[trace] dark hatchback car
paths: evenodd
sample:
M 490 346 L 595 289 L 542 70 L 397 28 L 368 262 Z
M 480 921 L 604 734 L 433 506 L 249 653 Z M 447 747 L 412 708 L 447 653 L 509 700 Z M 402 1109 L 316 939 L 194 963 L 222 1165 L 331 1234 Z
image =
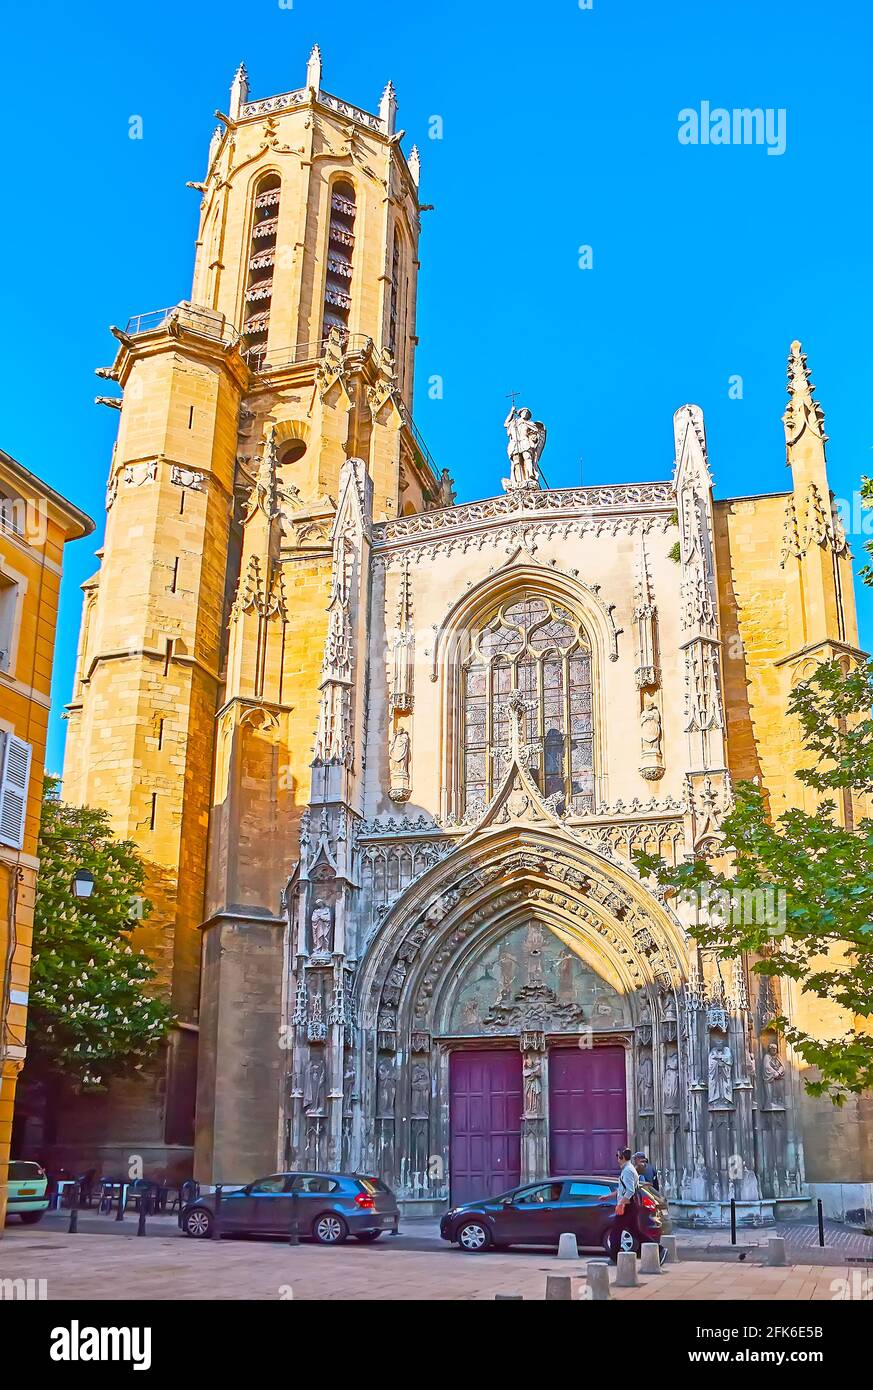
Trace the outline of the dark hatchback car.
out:
M 354 1174 L 308 1173 L 281 1173 L 260 1179 L 243 1187 L 222 1192 L 219 1213 L 221 1235 L 260 1234 L 288 1237 L 296 1214 L 299 1237 L 327 1245 L 341 1244 L 350 1234 L 362 1242 L 374 1242 L 386 1231 L 397 1233 L 399 1213 L 394 1193 L 377 1178 Z M 216 1201 L 214 1192 L 199 1197 L 185 1206 L 181 1216 L 181 1227 L 188 1236 L 206 1238 L 214 1236 L 216 1223 Z
M 574 1233 L 580 1247 L 605 1250 L 614 1260 L 619 1250 L 638 1250 L 643 1241 L 658 1241 L 672 1229 L 667 1202 L 654 1188 L 641 1185 L 637 1218 L 638 1240 L 629 1231 L 622 1231 L 618 1243 L 609 1239 L 615 1215 L 617 1180 L 602 1177 L 570 1176 L 529 1183 L 502 1194 L 453 1208 L 443 1216 L 440 1229 L 442 1238 L 471 1253 L 514 1245 L 557 1246 L 561 1233 Z

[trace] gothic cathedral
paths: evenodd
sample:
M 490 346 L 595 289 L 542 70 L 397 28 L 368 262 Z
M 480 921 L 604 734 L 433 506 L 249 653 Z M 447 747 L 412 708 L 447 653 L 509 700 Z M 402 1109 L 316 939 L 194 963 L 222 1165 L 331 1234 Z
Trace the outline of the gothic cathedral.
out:
M 799 342 L 791 344 L 785 426 L 790 487 L 778 494 L 714 501 L 702 410 L 685 404 L 673 416 L 674 472 L 662 482 L 546 490 L 537 465 L 546 434 L 525 409 L 509 412 L 507 460 L 494 459 L 494 497 L 456 506 L 448 470 L 437 470 L 412 421 L 420 210 L 418 150 L 403 153 L 390 83 L 375 115 L 327 93 L 315 48 L 301 89 L 253 101 L 241 67 L 208 153 L 191 301 L 128 322 L 106 376 L 122 388 L 100 570 L 86 585 L 65 772 L 65 798 L 109 810 L 115 831 L 136 841 L 148 866 L 152 911 L 135 938 L 152 956 L 178 1020 L 160 1063 L 101 1095 L 77 1098 L 62 1115 L 56 1150 L 72 1166 L 120 1166 L 134 1152 L 154 1171 L 239 1183 L 289 1166 L 379 1174 L 409 1207 L 427 1211 L 549 1173 L 611 1173 L 618 1144 L 647 1149 L 681 1213 L 714 1220 L 731 1196 L 769 1214 L 802 1208 L 811 1192 L 860 1174 L 869 1137 L 858 1105 L 839 1112 L 805 1094 L 798 1064 L 770 1024 L 779 1011 L 799 1009 L 793 990 L 695 945 L 694 913 L 653 892 L 632 865 L 640 848 L 674 861 L 718 848 L 734 780 L 759 778 L 776 812 L 803 801 L 798 730 L 785 715 L 788 691 L 824 657 L 858 658 L 850 555 L 828 491 L 823 420 Z M 843 1030 L 823 1012 L 824 1033 Z

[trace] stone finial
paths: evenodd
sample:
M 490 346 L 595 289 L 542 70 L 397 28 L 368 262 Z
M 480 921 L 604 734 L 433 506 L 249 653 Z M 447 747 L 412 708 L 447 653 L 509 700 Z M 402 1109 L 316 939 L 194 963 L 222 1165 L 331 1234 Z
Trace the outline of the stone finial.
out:
M 319 45 L 315 44 L 312 49 L 307 64 L 306 87 L 318 93 L 321 87 L 322 67 L 322 55 Z
M 249 90 L 248 74 L 244 63 L 240 63 L 232 82 L 230 93 L 229 117 L 233 120 L 237 120 L 241 114 L 241 110 L 248 100 Z
M 420 184 L 420 174 L 421 168 L 420 153 L 417 145 L 413 145 L 407 163 L 414 183 L 417 189 Z
M 384 132 L 389 136 L 394 134 L 396 129 L 396 117 L 398 106 L 394 84 L 389 80 L 385 87 L 381 97 L 379 108 L 379 116 L 382 123 Z
M 789 403 L 783 418 L 788 447 L 796 444 L 807 429 L 824 444 L 828 437 L 824 430 L 824 413 L 822 407 L 814 398 L 814 388 L 807 362 L 807 356 L 803 353 L 800 341 L 796 340 L 791 344 L 787 369 Z

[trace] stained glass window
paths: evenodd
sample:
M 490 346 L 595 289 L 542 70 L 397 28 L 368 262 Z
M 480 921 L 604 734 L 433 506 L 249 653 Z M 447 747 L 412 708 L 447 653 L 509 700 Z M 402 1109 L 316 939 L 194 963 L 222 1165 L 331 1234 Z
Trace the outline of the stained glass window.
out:
M 472 633 L 462 682 L 463 704 L 462 804 L 466 812 L 483 808 L 498 789 L 506 769 L 511 737 L 509 695 L 519 693 L 525 702 L 526 739 L 532 750 L 531 773 L 545 797 L 554 797 L 561 814 L 585 814 L 594 810 L 594 794 L 591 655 L 587 637 L 577 618 L 558 602 L 525 593 L 503 606 Z

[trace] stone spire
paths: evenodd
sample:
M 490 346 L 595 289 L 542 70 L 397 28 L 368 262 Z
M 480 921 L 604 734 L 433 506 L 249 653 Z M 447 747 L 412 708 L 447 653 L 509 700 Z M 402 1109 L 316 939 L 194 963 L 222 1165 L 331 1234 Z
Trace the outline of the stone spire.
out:
M 407 162 L 413 181 L 417 188 L 420 184 L 421 161 L 419 149 L 417 145 L 413 145 Z
M 822 446 L 822 458 L 824 454 L 823 447 L 828 438 L 824 429 L 824 412 L 819 402 L 814 399 L 814 386 L 808 366 L 806 354 L 802 352 L 801 343 L 796 340 L 791 344 L 788 362 L 788 382 L 789 404 L 783 417 L 790 464 L 792 449 L 800 443 L 804 433 L 809 432 Z
M 383 91 L 379 107 L 379 116 L 386 134 L 393 135 L 396 129 L 396 116 L 398 105 L 394 84 L 389 80 Z
M 306 84 L 307 88 L 318 93 L 321 87 L 322 67 L 322 55 L 319 45 L 315 44 L 312 49 L 307 63 Z
M 242 108 L 248 100 L 249 88 L 249 81 L 245 64 L 241 62 L 234 76 L 230 91 L 230 98 L 229 115 L 231 120 L 238 121 Z

